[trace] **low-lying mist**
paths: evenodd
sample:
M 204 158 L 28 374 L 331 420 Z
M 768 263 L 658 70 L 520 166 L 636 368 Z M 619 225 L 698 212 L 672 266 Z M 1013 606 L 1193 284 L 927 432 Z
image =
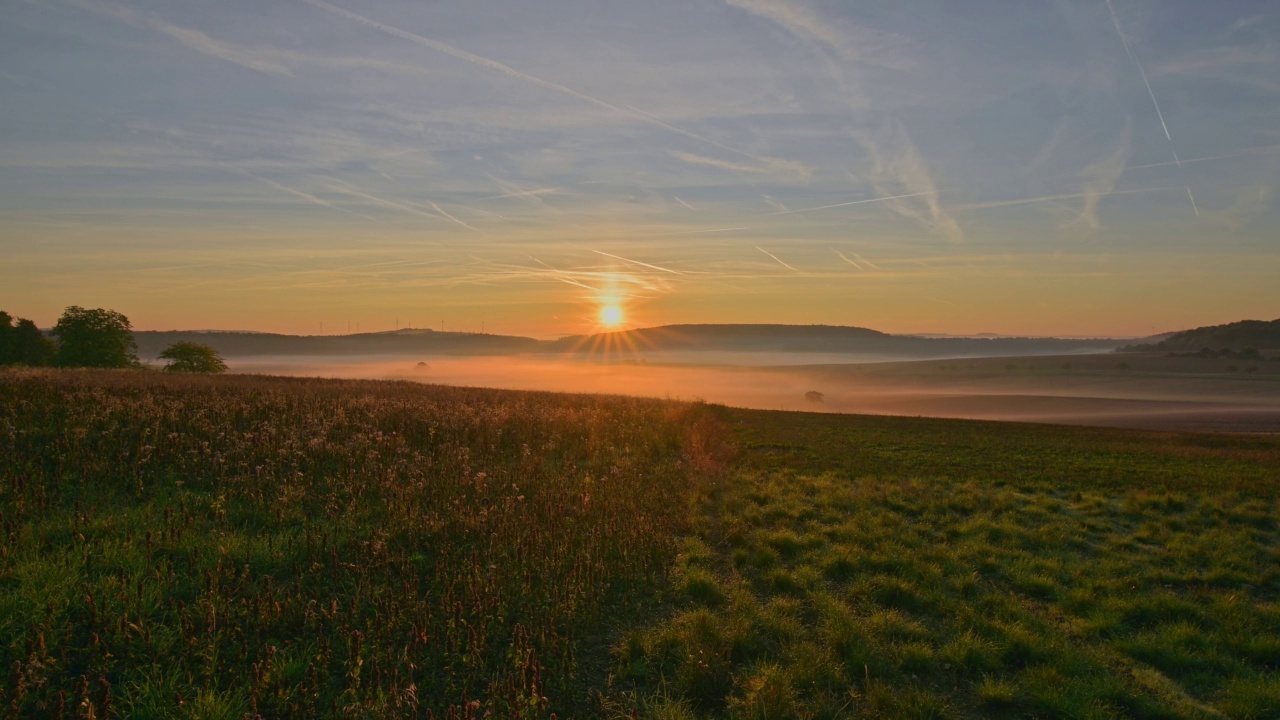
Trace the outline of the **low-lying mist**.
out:
M 851 364 L 847 355 L 836 365 L 827 357 L 809 357 L 796 353 L 692 353 L 690 358 L 657 353 L 608 362 L 575 356 L 544 355 L 408 358 L 401 356 L 266 356 L 226 359 L 232 372 L 283 375 L 402 380 L 437 384 L 565 392 L 622 394 L 709 402 L 756 409 L 921 416 L 1099 425 L 1160 429 L 1280 432 L 1280 368 L 1264 367 L 1267 372 L 1245 376 L 1204 372 L 1204 367 L 1191 365 L 1186 372 L 1170 371 L 1168 360 L 1144 369 L 1138 360 L 1117 362 L 1115 355 L 1067 356 L 1048 358 L 975 358 L 935 361 Z

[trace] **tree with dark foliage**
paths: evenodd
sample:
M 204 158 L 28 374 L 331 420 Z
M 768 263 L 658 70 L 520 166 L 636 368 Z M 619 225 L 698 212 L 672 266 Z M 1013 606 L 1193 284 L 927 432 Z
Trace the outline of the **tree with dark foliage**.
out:
M 127 317 L 117 311 L 101 309 L 87 309 L 76 306 L 69 306 L 51 331 L 59 339 L 54 364 L 63 367 L 84 367 L 117 368 L 138 366 L 137 349 Z
M 48 365 L 52 360 L 55 349 L 54 344 L 38 328 L 32 320 L 17 318 L 16 325 L 12 324 L 15 318 L 0 310 L 0 366 L 11 365 L 39 366 Z
M 183 341 L 172 344 L 158 356 L 170 362 L 165 366 L 165 371 L 176 372 L 209 373 L 220 373 L 226 370 L 227 366 L 216 350 L 208 345 L 192 342 Z
M 13 337 L 14 329 L 12 325 L 12 317 L 6 312 L 0 310 L 0 366 L 15 364 L 16 360 L 13 344 Z
M 16 352 L 18 363 L 29 366 L 45 366 L 51 364 L 56 349 L 54 344 L 30 319 L 18 319 L 17 323 L 12 332 L 13 346 Z

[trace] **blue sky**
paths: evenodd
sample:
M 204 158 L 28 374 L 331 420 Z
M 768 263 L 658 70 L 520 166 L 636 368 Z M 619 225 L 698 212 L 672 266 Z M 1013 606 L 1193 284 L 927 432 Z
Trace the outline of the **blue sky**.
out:
M 898 332 L 1133 334 L 1280 314 L 1280 217 L 1273 200 L 1280 159 L 1280 9 L 1260 2 L 804 2 L 793 0 L 666 2 L 348 2 L 316 0 L 230 4 L 52 0 L 7 4 L 0 44 L 0 308 L 50 324 L 66 304 L 114 307 L 147 328 L 212 327 L 308 332 L 418 325 L 550 336 L 593 329 L 601 304 L 622 305 L 629 325 L 756 321 L 861 325 Z

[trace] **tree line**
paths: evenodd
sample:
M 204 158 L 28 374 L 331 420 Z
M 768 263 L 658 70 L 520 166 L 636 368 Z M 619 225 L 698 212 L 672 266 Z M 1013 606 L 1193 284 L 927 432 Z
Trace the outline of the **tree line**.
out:
M 144 367 L 137 355 L 137 347 L 128 318 L 120 312 L 99 308 L 90 309 L 70 305 L 47 335 L 29 319 L 17 318 L 0 310 L 0 366 L 123 368 Z M 167 371 L 216 373 L 225 371 L 227 366 L 213 347 L 193 342 L 177 342 L 165 349 L 159 357 L 167 361 Z

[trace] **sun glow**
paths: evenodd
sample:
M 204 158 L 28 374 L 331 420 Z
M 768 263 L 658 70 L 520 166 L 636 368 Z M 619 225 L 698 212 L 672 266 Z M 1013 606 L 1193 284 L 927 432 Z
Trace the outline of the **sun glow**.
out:
M 622 308 L 616 304 L 606 304 L 600 309 L 599 318 L 602 325 L 608 328 L 614 328 L 620 326 L 624 319 Z

